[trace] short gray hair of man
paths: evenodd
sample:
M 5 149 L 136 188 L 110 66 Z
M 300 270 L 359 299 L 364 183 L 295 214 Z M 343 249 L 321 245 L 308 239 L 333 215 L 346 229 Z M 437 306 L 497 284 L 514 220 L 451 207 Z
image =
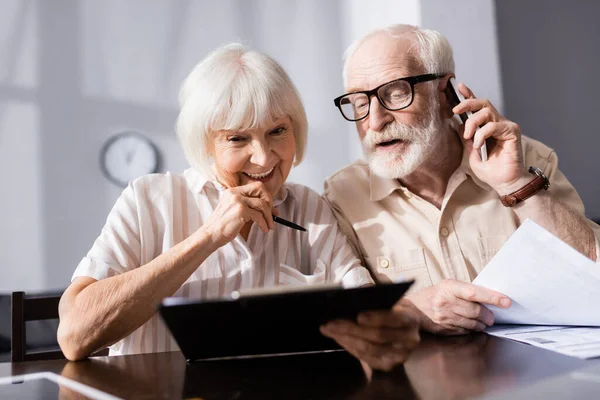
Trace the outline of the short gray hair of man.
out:
M 344 54 L 344 63 L 343 74 L 344 84 L 347 89 L 348 85 L 348 64 L 355 52 L 369 39 L 375 36 L 384 35 L 398 39 L 408 39 L 412 42 L 408 53 L 423 69 L 423 73 L 441 74 L 448 73 L 454 73 L 455 67 L 452 49 L 449 42 L 442 34 L 437 31 L 429 29 L 424 29 L 416 26 L 403 24 L 398 24 L 374 30 L 354 42 L 349 46 Z

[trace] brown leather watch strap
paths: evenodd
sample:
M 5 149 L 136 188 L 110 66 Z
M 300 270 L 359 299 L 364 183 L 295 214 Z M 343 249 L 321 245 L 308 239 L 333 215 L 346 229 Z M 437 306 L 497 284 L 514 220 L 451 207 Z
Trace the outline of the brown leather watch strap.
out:
M 498 196 L 502 204 L 507 207 L 511 207 L 529 198 L 543 189 L 546 190 L 549 188 L 550 184 L 548 179 L 541 170 L 535 167 L 529 167 L 529 172 L 535 175 L 535 178 L 523 187 L 512 193 L 502 196 Z

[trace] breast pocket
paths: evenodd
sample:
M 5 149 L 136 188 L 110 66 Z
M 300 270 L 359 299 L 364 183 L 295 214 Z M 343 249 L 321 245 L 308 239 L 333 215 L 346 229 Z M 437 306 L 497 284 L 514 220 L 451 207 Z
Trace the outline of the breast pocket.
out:
M 279 268 L 279 277 L 278 281 L 279 285 L 309 285 L 325 283 L 327 279 L 327 275 L 326 264 L 322 261 L 318 259 L 313 274 L 306 275 L 294 268 L 284 264 L 280 264 Z
M 507 240 L 509 236 L 505 235 L 500 235 L 496 236 L 484 237 L 479 237 L 477 242 L 481 265 L 479 270 L 476 272 L 480 272 L 491 260 L 504 244 Z
M 432 282 L 427 266 L 423 248 L 416 248 L 414 249 L 390 251 L 389 253 L 374 257 L 367 257 L 366 260 L 370 267 L 371 271 L 375 272 L 380 282 L 398 282 L 406 280 L 416 280 L 411 290 L 429 286 L 433 283 Z

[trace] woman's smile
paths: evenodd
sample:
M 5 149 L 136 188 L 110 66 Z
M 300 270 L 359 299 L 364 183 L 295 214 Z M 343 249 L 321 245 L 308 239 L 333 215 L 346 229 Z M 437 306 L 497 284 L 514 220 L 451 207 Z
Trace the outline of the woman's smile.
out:
M 262 173 L 251 173 L 243 172 L 243 174 L 251 180 L 265 182 L 269 181 L 273 176 L 274 175 L 275 167 L 270 168 L 272 169 L 266 171 Z

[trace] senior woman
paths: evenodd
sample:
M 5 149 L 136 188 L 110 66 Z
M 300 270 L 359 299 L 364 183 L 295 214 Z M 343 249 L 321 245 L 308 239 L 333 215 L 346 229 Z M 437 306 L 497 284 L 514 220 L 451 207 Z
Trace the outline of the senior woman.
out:
M 110 345 L 110 354 L 128 354 L 177 350 L 177 346 L 155 311 L 162 298 L 173 296 L 203 299 L 227 295 L 234 290 L 282 285 L 340 282 L 346 287 L 373 284 L 369 272 L 362 266 L 338 227 L 331 211 L 319 195 L 306 187 L 286 182 L 290 169 L 302 161 L 306 144 L 307 120 L 298 92 L 280 65 L 266 55 L 233 44 L 217 49 L 198 64 L 184 82 L 180 92 L 180 112 L 177 123 L 177 134 L 191 167 L 182 174 L 153 174 L 134 180 L 123 192 L 110 213 L 100 235 L 76 269 L 71 284 L 60 301 L 59 343 L 66 357 L 72 360 L 81 359 L 102 348 Z M 399 329 L 385 329 L 366 315 L 363 335 L 373 335 L 374 346 L 387 347 L 401 360 L 418 341 L 417 314 L 411 306 L 404 309 Z M 308 228 L 306 233 L 272 223 L 274 214 Z M 344 345 L 345 338 L 357 332 L 340 332 L 334 338 Z M 360 357 L 364 350 L 353 347 L 349 351 Z

